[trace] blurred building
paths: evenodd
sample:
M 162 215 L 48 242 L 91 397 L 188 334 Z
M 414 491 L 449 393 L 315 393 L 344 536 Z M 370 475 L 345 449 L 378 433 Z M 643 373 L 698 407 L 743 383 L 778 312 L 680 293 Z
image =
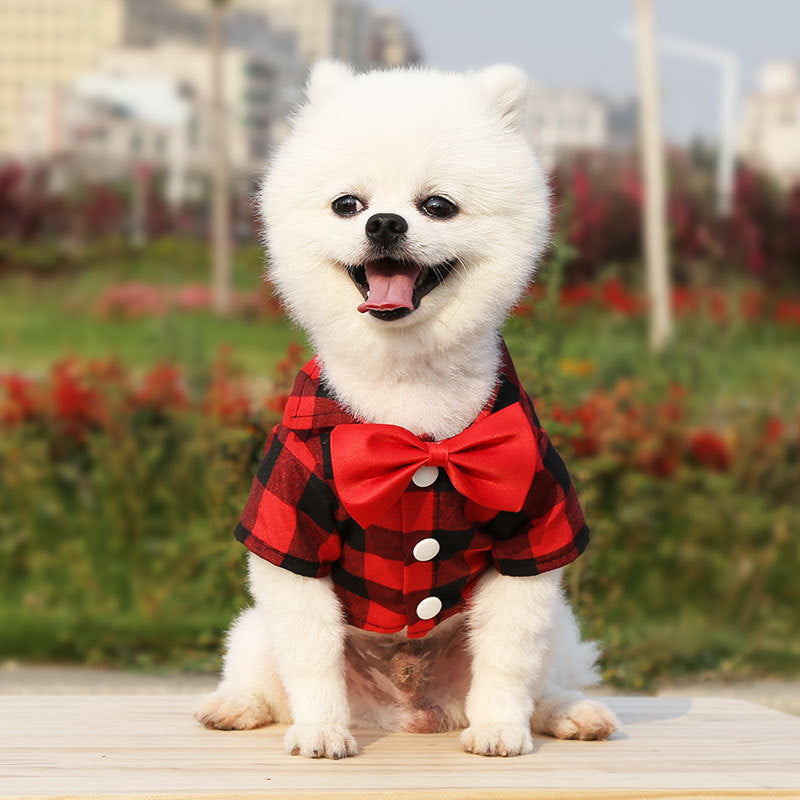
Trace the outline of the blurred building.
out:
M 403 65 L 419 61 L 420 57 L 411 31 L 398 15 L 391 11 L 376 11 L 368 4 L 354 0 L 234 0 L 234 7 L 264 14 L 277 29 L 288 32 L 295 36 L 300 53 L 308 64 L 320 59 L 333 58 L 345 61 L 360 70 L 377 67 Z M 186 2 L 201 3 L 205 0 L 184 0 Z
M 268 52 L 236 46 L 226 48 L 222 95 L 226 98 L 227 140 L 229 161 L 234 172 L 250 174 L 263 165 L 271 140 L 271 122 L 285 111 L 285 94 L 281 92 L 279 67 Z M 107 52 L 100 60 L 97 74 L 133 80 L 138 77 L 161 78 L 172 82 L 179 90 L 189 107 L 186 125 L 188 157 L 194 169 L 201 169 L 211 161 L 211 105 L 207 49 L 174 40 L 166 40 L 151 48 L 121 48 Z
M 768 173 L 784 186 L 800 180 L 800 64 L 782 61 L 765 63 L 760 72 L 758 87 L 746 100 L 738 137 L 738 150 L 740 158 L 750 165 Z
M 635 144 L 637 129 L 636 105 L 634 100 L 615 101 L 594 92 L 578 89 L 563 89 L 533 85 L 528 96 L 528 129 L 531 140 L 546 168 L 552 168 L 557 162 L 582 152 L 620 152 L 631 149 Z
M 27 160 L 53 159 L 68 153 L 75 143 L 64 108 L 82 106 L 78 80 L 88 75 L 112 77 L 160 76 L 179 83 L 182 91 L 194 95 L 199 111 L 206 107 L 209 91 L 208 14 L 192 7 L 191 0 L 1 0 L 0 5 L 0 156 Z M 304 74 L 304 63 L 298 54 L 293 36 L 272 30 L 263 15 L 233 9 L 227 18 L 228 49 L 225 62 L 225 90 L 230 102 L 232 160 L 237 168 L 251 170 L 254 163 L 261 162 L 272 138 L 270 122 L 283 116 L 296 101 Z M 200 140 L 209 121 L 198 116 L 196 123 Z M 98 131 L 109 119 L 103 115 L 104 122 L 98 120 Z
M 121 97 L 119 113 L 112 126 L 108 96 L 101 102 L 89 102 L 79 86 L 84 76 L 122 90 L 137 76 L 149 79 L 162 78 L 188 102 L 188 162 L 200 164 L 208 154 L 209 72 L 208 56 L 209 0 L 0 0 L 0 159 L 51 160 L 67 155 L 79 163 L 89 151 L 107 168 L 123 162 L 122 134 L 102 134 L 108 125 L 118 130 L 124 116 L 137 116 L 126 95 Z M 229 104 L 229 141 L 233 170 L 251 173 L 263 160 L 269 145 L 285 136 L 285 114 L 298 100 L 308 64 L 318 58 L 340 58 L 360 69 L 405 64 L 419 59 L 412 35 L 400 18 L 392 12 L 378 12 L 357 0 L 232 0 L 227 17 L 224 91 Z M 81 130 L 95 129 L 96 138 L 91 146 L 74 131 L 74 119 L 81 118 Z M 92 126 L 87 119 L 94 107 L 99 117 Z M 110 150 L 102 159 L 99 148 L 104 140 Z M 132 131 L 131 143 L 141 140 Z
M 159 170 L 174 171 L 174 161 L 180 152 L 181 170 L 199 179 L 208 172 L 212 154 L 211 103 L 208 82 L 208 54 L 205 48 L 170 40 L 151 48 L 115 48 L 101 55 L 97 68 L 80 76 L 67 85 L 30 85 L 24 88 L 17 124 L 18 147 L 15 154 L 27 162 L 57 161 L 63 182 L 75 176 L 93 179 L 112 179 L 125 176 L 134 164 L 145 163 Z M 249 176 L 260 170 L 275 136 L 273 127 L 284 113 L 289 99 L 281 89 L 278 72 L 271 60 L 245 48 L 229 47 L 226 52 L 223 93 L 227 99 L 227 139 L 229 162 L 234 174 Z
M 31 152 L 42 153 L 49 141 L 30 141 L 21 129 L 29 127 L 22 122 L 22 114 L 39 105 L 37 112 L 41 118 L 48 112 L 50 105 L 46 97 L 45 87 L 66 86 L 80 75 L 93 68 L 99 55 L 121 41 L 123 28 L 123 3 L 110 0 L 1 0 L 0 5 L 0 156 L 24 157 Z
M 367 66 L 378 67 L 391 67 L 415 64 L 421 62 L 421 54 L 409 29 L 403 20 L 395 12 L 388 10 L 378 10 L 373 14 L 371 21 L 370 48 L 367 55 Z
M 198 118 L 197 110 L 182 85 L 173 79 L 158 76 L 148 77 L 128 77 L 94 73 L 80 78 L 62 100 L 64 151 L 69 153 L 69 162 L 65 166 L 80 174 L 83 179 L 106 180 L 128 175 L 132 168 L 137 171 L 158 169 L 166 175 L 165 193 L 169 200 L 177 204 L 186 198 L 187 178 L 191 178 L 192 161 L 197 159 L 197 148 L 193 146 L 193 123 Z

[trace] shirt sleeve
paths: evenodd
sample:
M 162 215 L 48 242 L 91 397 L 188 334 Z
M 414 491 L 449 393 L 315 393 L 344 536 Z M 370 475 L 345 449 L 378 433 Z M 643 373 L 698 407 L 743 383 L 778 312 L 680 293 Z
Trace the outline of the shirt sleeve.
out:
M 536 427 L 535 431 L 539 448 L 540 460 L 523 507 L 520 512 L 501 512 L 487 524 L 486 529 L 493 539 L 493 558 L 496 569 L 502 574 L 512 576 L 531 576 L 561 567 L 573 561 L 584 551 L 589 539 L 589 531 L 573 485 L 563 461 L 543 429 Z
M 341 542 L 334 516 L 336 505 L 335 495 L 323 476 L 323 471 L 307 445 L 297 434 L 280 424 L 273 430 L 267 443 L 264 456 L 253 482 L 248 500 L 234 535 L 252 552 L 271 563 L 307 577 L 321 577 L 327 575 L 340 554 Z

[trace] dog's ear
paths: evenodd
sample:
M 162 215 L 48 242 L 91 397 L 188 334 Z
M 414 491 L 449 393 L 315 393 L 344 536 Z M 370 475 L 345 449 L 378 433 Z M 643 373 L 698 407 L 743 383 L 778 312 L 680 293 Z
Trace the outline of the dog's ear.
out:
M 354 73 L 350 67 L 342 62 L 334 60 L 322 60 L 315 63 L 311 70 L 305 90 L 308 100 L 312 103 L 318 102 L 338 85 L 352 77 Z
M 513 127 L 521 127 L 524 121 L 526 107 L 528 86 L 526 75 L 520 68 L 509 65 L 498 65 L 486 68 L 476 74 L 476 78 L 481 88 L 488 97 L 491 103 L 509 125 Z

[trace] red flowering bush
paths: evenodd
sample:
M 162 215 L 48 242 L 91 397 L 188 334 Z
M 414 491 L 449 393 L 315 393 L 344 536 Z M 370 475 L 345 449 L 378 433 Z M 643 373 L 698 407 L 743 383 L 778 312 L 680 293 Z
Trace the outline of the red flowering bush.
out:
M 167 363 L 161 363 L 153 367 L 143 376 L 139 385 L 130 396 L 131 404 L 135 407 L 148 407 L 163 413 L 188 407 L 189 401 L 186 383 L 179 369 L 174 365 Z
M 683 387 L 673 386 L 664 400 L 654 405 L 647 405 L 638 398 L 639 386 L 629 381 L 621 381 L 612 392 L 595 391 L 574 408 L 568 410 L 556 404 L 551 408 L 544 407 L 544 415 L 556 424 L 550 430 L 558 447 L 576 458 L 600 458 L 606 470 L 634 469 L 661 478 L 671 477 L 686 459 L 691 447 L 684 431 L 686 412 L 684 402 L 687 393 Z
M 190 284 L 178 288 L 140 282 L 127 282 L 112 285 L 103 290 L 95 302 L 94 312 L 101 317 L 137 318 L 145 316 L 161 316 L 172 310 L 187 311 L 206 311 L 213 307 L 212 291 L 204 285 Z M 265 286 L 249 291 L 237 291 L 233 293 L 233 311 L 246 316 L 259 315 L 278 315 L 281 310 L 269 287 Z
M 204 413 L 225 423 L 235 424 L 244 422 L 251 413 L 253 406 L 253 400 L 243 377 L 235 374 L 230 365 L 230 353 L 229 349 L 222 349 L 212 366 L 211 379 L 209 383 L 201 406 Z
M 83 441 L 90 433 L 108 431 L 116 434 L 132 425 L 129 417 L 142 409 L 162 416 L 189 412 L 227 425 L 249 427 L 255 419 L 267 425 L 282 413 L 296 374 L 306 357 L 303 347 L 293 342 L 276 368 L 270 392 L 264 398 L 257 397 L 251 385 L 232 367 L 230 351 L 221 350 L 199 392 L 190 390 L 190 384 L 182 370 L 173 364 L 159 363 L 137 378 L 115 361 L 67 359 L 55 365 L 46 379 L 37 381 L 18 374 L 0 375 L 0 424 L 9 428 L 33 423 L 57 435 Z M 571 407 L 537 401 L 545 419 L 550 420 L 553 441 L 573 459 L 601 459 L 605 469 L 640 471 L 661 478 L 671 477 L 682 465 L 693 465 L 716 471 L 727 471 L 736 463 L 736 452 L 727 438 L 710 428 L 687 428 L 686 389 L 674 384 L 662 401 L 652 404 L 644 403 L 638 383 L 622 380 L 610 391 L 596 390 Z M 765 424 L 765 432 L 759 441 L 773 444 L 788 435 L 786 422 L 772 416 Z M 594 372 L 594 363 L 563 360 L 562 372 L 580 377 Z
M 110 392 L 103 392 L 104 388 L 108 389 L 116 383 L 116 373 L 98 368 L 97 361 L 82 365 L 72 358 L 54 366 L 51 372 L 48 390 L 49 408 L 46 409 L 58 425 L 65 433 L 77 437 L 82 436 L 87 429 L 104 427 L 109 421 Z M 110 375 L 111 381 L 103 380 Z
M 594 287 L 585 283 L 576 283 L 578 284 L 568 285 L 561 288 L 559 297 L 560 303 L 563 307 L 579 307 L 595 301 L 596 299 L 596 293 Z
M 734 290 L 724 291 L 717 287 L 691 286 L 675 286 L 671 293 L 671 305 L 676 318 L 703 318 L 721 326 L 737 319 L 747 323 L 772 322 L 792 326 L 800 325 L 800 298 L 781 298 L 775 292 L 749 285 L 740 291 Z M 558 307 L 566 312 L 574 313 L 586 308 L 604 310 L 620 316 L 633 317 L 646 315 L 649 303 L 643 293 L 627 288 L 619 278 L 609 278 L 596 285 L 580 282 L 559 287 Z M 542 284 L 536 284 L 528 295 L 512 312 L 518 316 L 530 316 L 537 305 L 545 301 L 546 291 Z
M 38 414 L 42 404 L 39 394 L 39 385 L 32 380 L 17 374 L 0 375 L 0 423 L 7 425 L 17 425 L 35 418 Z
M 118 316 L 129 318 L 165 314 L 168 309 L 168 301 L 164 291 L 159 287 L 137 282 L 130 282 L 111 286 L 104 290 L 97 301 L 96 312 L 99 316 Z
M 778 302 L 774 309 L 774 318 L 776 322 L 796 325 L 800 325 L 800 299 L 785 299 Z
M 800 184 L 782 193 L 764 176 L 748 168 L 740 168 L 736 175 L 732 210 L 727 219 L 718 218 L 706 174 L 699 174 L 681 153 L 670 154 L 670 188 L 668 200 L 669 244 L 678 279 L 686 282 L 697 264 L 710 269 L 716 280 L 731 275 L 747 276 L 776 286 L 797 280 L 796 264 L 800 263 Z M 613 263 L 626 279 L 639 270 L 642 258 L 641 230 L 643 191 L 637 165 L 617 159 L 586 158 L 569 165 L 560 165 L 551 176 L 554 226 L 572 252 L 567 273 L 567 283 L 594 281 Z M 99 237 L 122 237 L 129 214 L 124 185 L 92 184 L 67 194 L 52 193 L 47 171 L 10 164 L 0 167 L 0 267 L 6 249 L 15 267 L 41 267 L 41 253 L 11 245 L 34 243 L 44 249 L 57 242 L 57 251 L 47 253 L 48 270 L 71 263 L 68 240 L 88 243 Z M 174 210 L 164 200 L 160 182 L 150 175 L 144 187 L 147 233 L 152 238 L 191 234 L 203 238 L 208 213 L 202 202 Z M 237 228 L 251 243 L 258 240 L 260 222 L 251 203 L 232 203 Z
M 696 191 L 697 175 L 679 154 L 673 154 L 670 162 L 671 180 L 668 201 L 669 241 L 672 258 L 679 280 L 687 281 L 693 264 L 701 262 L 712 267 L 715 276 L 740 274 L 777 284 L 797 279 L 795 265 L 800 262 L 800 184 L 782 194 L 763 176 L 747 168 L 740 168 L 736 175 L 732 212 L 726 220 L 717 217 L 711 192 L 701 195 Z M 639 170 L 630 164 L 596 159 L 579 161 L 570 166 L 560 166 L 552 176 L 555 229 L 563 234 L 573 253 L 567 275 L 569 284 L 595 279 L 611 264 L 616 264 L 628 277 L 642 261 L 641 227 L 643 194 Z
M 185 413 L 197 415 L 230 425 L 247 425 L 265 415 L 271 419 L 282 410 L 288 391 L 289 372 L 293 376 L 303 358 L 303 347 L 291 343 L 286 359 L 279 364 L 274 387 L 264 399 L 258 398 L 246 379 L 232 367 L 230 351 L 223 349 L 213 363 L 207 379 L 198 383 L 199 391 L 190 392 L 190 383 L 180 367 L 164 362 L 157 364 L 138 377 L 133 375 L 116 360 L 81 360 L 70 358 L 55 364 L 46 378 L 35 380 L 16 373 L 0 374 L 0 426 L 14 428 L 29 424 L 57 439 L 64 437 L 82 442 L 91 433 L 109 433 L 116 435 L 135 429 L 134 415 L 141 411 L 154 412 L 161 418 Z
M 727 443 L 713 430 L 704 429 L 696 431 L 690 434 L 688 444 L 689 452 L 697 464 L 714 470 L 725 471 L 730 468 L 733 459 L 733 455 Z

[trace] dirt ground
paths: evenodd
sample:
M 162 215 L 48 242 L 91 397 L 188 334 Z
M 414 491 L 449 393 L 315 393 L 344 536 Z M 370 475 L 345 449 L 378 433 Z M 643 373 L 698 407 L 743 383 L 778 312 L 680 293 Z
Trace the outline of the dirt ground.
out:
M 216 683 L 216 676 L 204 674 L 174 673 L 148 674 L 109 669 L 54 665 L 33 665 L 12 661 L 0 663 L 0 694 L 202 694 L 213 689 Z M 745 682 L 726 683 L 713 681 L 679 684 L 662 688 L 656 696 L 721 697 L 750 701 L 787 713 L 800 716 L 800 680 L 785 680 L 770 679 Z M 593 688 L 589 693 L 595 695 L 634 694 L 629 691 L 616 690 L 610 687 Z

